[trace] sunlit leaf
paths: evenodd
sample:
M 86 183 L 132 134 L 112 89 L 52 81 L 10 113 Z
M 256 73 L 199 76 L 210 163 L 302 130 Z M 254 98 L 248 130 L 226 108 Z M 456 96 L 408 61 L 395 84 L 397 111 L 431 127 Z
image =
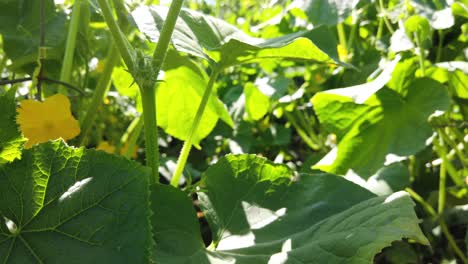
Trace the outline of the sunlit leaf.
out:
M 251 155 L 231 156 L 224 158 L 204 173 L 199 194 L 200 204 L 213 232 L 214 247 L 209 249 L 205 248 L 201 239 L 198 222 L 191 202 L 184 193 L 168 186 L 158 186 L 155 190 L 153 207 L 154 211 L 153 224 L 154 237 L 157 245 L 155 255 L 160 263 L 191 263 L 195 264 L 220 263 L 239 263 L 243 264 L 266 263 L 372 263 L 375 254 L 395 241 L 407 237 L 424 244 L 428 243 L 418 227 L 418 221 L 413 209 L 414 204 L 406 193 L 400 192 L 387 197 L 376 197 L 366 190 L 340 177 L 327 174 L 303 175 L 297 180 L 293 180 L 292 172 L 285 166 L 272 164 L 264 159 Z M 156 197 L 167 197 L 166 202 Z M 346 199 L 342 199 L 342 193 L 346 193 Z
M 172 43 L 177 50 L 217 63 L 218 67 L 222 68 L 244 63 L 250 63 L 273 58 L 278 59 L 299 60 L 326 63 L 340 63 L 337 58 L 334 40 L 325 35 L 321 36 L 311 31 L 303 31 L 271 39 L 254 38 L 246 34 L 232 25 L 219 19 L 190 10 L 182 9 L 172 37 Z M 135 10 L 132 14 L 140 31 L 144 33 L 151 41 L 157 42 L 159 38 L 159 33 L 167 13 L 167 8 L 160 6 L 142 7 Z M 335 53 L 324 52 L 334 48 Z
M 23 145 L 26 140 L 21 134 L 18 127 L 16 123 L 16 106 L 15 95 L 16 89 L 11 89 L 6 93 L 0 96 L 0 122 L 1 126 L 0 133 L 0 164 L 12 161 L 21 157 L 21 150 Z

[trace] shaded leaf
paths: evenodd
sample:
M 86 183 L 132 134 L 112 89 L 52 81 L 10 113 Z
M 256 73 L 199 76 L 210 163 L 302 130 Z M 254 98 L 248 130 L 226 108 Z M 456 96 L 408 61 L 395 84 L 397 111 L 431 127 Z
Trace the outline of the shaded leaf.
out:
M 39 7 L 40 1 L 31 0 L 17 1 L 8 1 L 0 1 L 0 33 L 3 38 L 3 48 L 8 57 L 15 63 L 15 60 L 21 61 L 20 64 L 36 63 L 40 38 L 40 16 Z M 45 29 L 47 33 L 45 36 L 45 45 L 47 49 L 46 59 L 53 59 L 61 62 L 62 48 L 67 35 L 62 33 L 66 31 L 66 17 L 65 13 L 57 11 L 53 0 L 47 0 L 45 3 L 45 10 L 47 18 L 45 22 Z M 32 71 L 33 68 L 27 68 Z
M 86 263 L 107 262 L 112 263 L 147 262 L 151 240 L 149 236 L 150 230 L 149 221 L 148 184 L 149 172 L 136 163 L 99 151 L 69 148 L 61 140 L 38 145 L 24 152 L 22 159 L 0 168 L 0 262 L 5 263 Z
M 303 10 L 304 8 L 310 22 L 316 26 L 319 25 L 328 25 L 332 26 L 342 22 L 351 14 L 352 10 L 356 8 L 360 1 L 340 0 L 305 0 L 303 6 Z

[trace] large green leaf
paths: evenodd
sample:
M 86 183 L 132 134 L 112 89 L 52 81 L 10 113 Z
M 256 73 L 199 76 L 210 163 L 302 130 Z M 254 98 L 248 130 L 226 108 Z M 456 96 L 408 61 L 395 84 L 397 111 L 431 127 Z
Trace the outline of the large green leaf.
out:
M 320 119 L 321 123 L 328 131 L 332 131 L 340 138 L 342 138 L 352 125 L 361 117 L 369 111 L 369 105 L 362 104 L 374 94 L 381 89 L 390 81 L 398 78 L 393 72 L 401 67 L 402 63 L 398 63 L 401 57 L 397 56 L 394 60 L 388 63 L 383 69 L 380 75 L 370 82 L 345 88 L 340 88 L 326 91 L 326 96 L 323 97 L 321 92 L 311 99 L 314 106 L 314 108 L 320 110 L 325 109 L 324 112 L 327 116 Z M 339 101 L 339 103 L 335 103 L 335 101 Z
M 398 93 L 394 90 L 386 88 L 381 89 L 362 104 L 355 103 L 351 98 L 344 95 L 338 95 L 334 90 L 317 93 L 312 100 L 319 119 L 321 123 L 328 124 L 338 122 L 336 126 L 327 126 L 330 131 L 342 136 L 336 149 L 331 152 L 316 167 L 331 173 L 344 174 L 350 169 L 365 179 L 372 175 L 386 163 L 391 161 L 394 157 L 405 157 L 416 153 L 426 146 L 425 141 L 434 133 L 426 119 L 436 110 L 447 110 L 449 103 L 449 98 L 445 87 L 438 82 L 425 78 L 413 80 L 409 86 Z M 338 125 L 345 119 L 344 125 Z
M 38 145 L 25 151 L 21 160 L 0 167 L 0 263 L 146 263 L 149 257 L 150 239 L 148 188 L 149 171 L 144 169 L 136 163 L 99 151 L 69 148 L 61 140 Z
M 159 263 L 192 263 L 196 264 L 215 263 L 236 263 L 240 264 L 259 263 L 372 263 L 374 255 L 393 242 L 406 236 L 422 243 L 428 243 L 418 227 L 418 221 L 413 209 L 414 204 L 406 193 L 400 192 L 387 197 L 376 197 L 366 190 L 340 177 L 328 174 L 304 175 L 296 179 L 287 167 L 271 163 L 264 159 L 251 155 L 231 155 L 222 159 L 206 171 L 203 177 L 199 194 L 200 204 L 209 222 L 213 233 L 214 241 L 212 249 L 206 249 L 201 239 L 198 222 L 191 202 L 184 193 L 168 186 L 158 186 L 153 196 L 154 217 L 152 222 L 157 246 L 155 254 Z M 164 202 L 157 197 L 165 197 Z M 347 194 L 344 200 L 342 193 Z
M 157 91 L 157 113 L 158 125 L 164 129 L 169 134 L 181 140 L 186 140 L 192 126 L 197 111 L 208 82 L 208 77 L 205 72 L 198 67 L 194 62 L 176 54 L 175 52 L 171 52 L 169 61 L 165 68 L 164 81 L 159 84 Z M 213 92 L 210 98 L 193 139 L 193 144 L 196 145 L 212 131 L 219 119 L 223 120 L 227 125 L 233 126 L 233 122 L 226 108 Z
M 0 96 L 0 122 L 1 126 L 0 133 L 0 164 L 10 162 L 21 157 L 21 149 L 26 139 L 22 136 L 16 123 L 16 106 L 15 95 L 16 89 L 11 89 L 6 93 Z
M 337 60 L 336 51 L 336 41 L 327 34 L 314 34 L 315 30 L 299 32 L 272 39 L 264 39 L 251 37 L 232 25 L 222 20 L 187 9 L 182 9 L 172 37 L 172 43 L 177 50 L 217 63 L 221 68 L 239 64 L 256 62 L 262 59 L 275 59 L 304 60 L 325 63 L 341 63 Z M 168 8 L 161 6 L 148 7 L 144 6 L 135 10 L 132 14 L 140 31 L 150 38 L 152 42 L 157 42 L 159 38 L 159 31 L 162 27 Z M 316 29 L 323 33 L 323 28 Z

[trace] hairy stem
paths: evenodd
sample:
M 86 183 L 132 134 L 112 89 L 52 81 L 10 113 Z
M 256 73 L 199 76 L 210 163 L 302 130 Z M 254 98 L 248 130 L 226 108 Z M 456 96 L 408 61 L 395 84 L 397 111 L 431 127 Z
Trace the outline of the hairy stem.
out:
M 174 28 L 184 0 L 173 0 L 170 7 L 159 38 L 158 43 L 154 51 L 153 56 L 153 66 L 155 71 L 159 73 L 164 61 Z
M 159 183 L 159 155 L 158 132 L 156 114 L 156 87 L 154 86 L 152 87 L 141 87 L 140 91 L 142 96 L 143 114 L 144 123 L 145 141 L 146 162 L 147 166 L 151 167 L 154 180 L 155 183 Z
M 212 91 L 216 80 L 219 74 L 218 69 L 214 69 L 211 75 L 208 83 L 197 111 L 186 141 L 184 143 L 183 147 L 179 156 L 177 164 L 176 169 L 172 177 L 170 184 L 176 187 L 178 186 L 182 173 L 184 169 L 193 143 L 193 139 L 198 127 Z

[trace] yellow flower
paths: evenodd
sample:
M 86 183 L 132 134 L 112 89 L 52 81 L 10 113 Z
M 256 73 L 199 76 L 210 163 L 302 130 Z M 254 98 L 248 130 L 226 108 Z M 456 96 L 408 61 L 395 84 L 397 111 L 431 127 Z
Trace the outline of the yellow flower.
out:
M 105 141 L 101 141 L 97 147 L 96 148 L 97 150 L 101 150 L 104 151 L 108 153 L 113 153 L 111 154 L 115 153 L 115 146 L 111 145 L 109 142 Z
M 25 100 L 20 103 L 20 107 L 17 108 L 17 123 L 24 135 L 28 140 L 24 148 L 29 148 L 33 145 L 39 143 L 46 142 L 53 139 L 63 138 L 65 140 L 72 139 L 80 133 L 80 129 L 78 121 L 72 116 L 70 108 L 70 102 L 68 98 L 61 94 L 57 94 L 48 98 L 43 102 L 32 100 Z

